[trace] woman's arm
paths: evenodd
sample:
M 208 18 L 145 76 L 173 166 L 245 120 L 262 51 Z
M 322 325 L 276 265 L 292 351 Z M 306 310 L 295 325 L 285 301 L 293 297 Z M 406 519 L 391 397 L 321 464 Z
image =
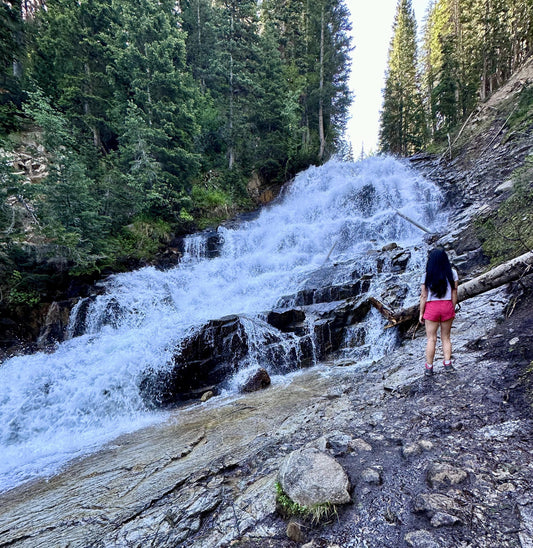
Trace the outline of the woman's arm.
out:
M 456 280 L 454 284 L 454 288 L 452 288 L 452 301 L 454 309 L 458 303 L 458 281 Z
M 423 324 L 423 315 L 425 311 L 425 308 L 428 294 L 427 291 L 425 284 L 421 284 L 421 291 L 419 309 L 420 310 L 419 315 L 419 322 Z

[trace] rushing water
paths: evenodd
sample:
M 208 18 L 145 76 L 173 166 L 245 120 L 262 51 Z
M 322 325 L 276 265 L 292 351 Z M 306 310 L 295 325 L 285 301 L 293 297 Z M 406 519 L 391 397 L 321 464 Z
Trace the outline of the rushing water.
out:
M 233 229 L 219 227 L 217 238 L 223 242 L 219 257 L 203 258 L 203 243 L 199 236 L 191 237 L 187 244 L 187 254 L 179 266 L 164 272 L 148 268 L 110 278 L 106 283 L 107 292 L 90 304 L 84 335 L 67 340 L 51 354 L 40 353 L 11 359 L 0 365 L 0 490 L 4 490 L 34 477 L 52 474 L 69 459 L 94 449 L 120 434 L 161 419 L 161 415 L 146 408 L 139 391 L 139 380 L 148 367 L 157 370 L 168 367 L 173 350 L 193 329 L 209 320 L 232 314 L 243 315 L 250 340 L 256 340 L 256 353 L 242 367 L 257 363 L 269 369 L 269 363 L 261 363 L 262 313 L 275 306 L 280 297 L 293 294 L 310 283 L 315 273 L 328 261 L 356 263 L 363 271 L 375 272 L 371 252 L 392 241 L 412 250 L 411 269 L 416 270 L 423 262 L 422 232 L 396 214 L 395 209 L 434 229 L 444 221 L 438 213 L 442 198 L 436 187 L 392 158 L 370 158 L 356 163 L 331 162 L 300 174 L 276 203 L 263 210 L 258 218 Z M 371 358 L 375 357 L 372 342 L 380 339 L 379 352 L 384 352 L 382 325 L 370 317 L 366 338 Z M 343 269 L 339 268 L 332 282 L 343 283 Z M 347 339 L 347 354 L 351 345 Z

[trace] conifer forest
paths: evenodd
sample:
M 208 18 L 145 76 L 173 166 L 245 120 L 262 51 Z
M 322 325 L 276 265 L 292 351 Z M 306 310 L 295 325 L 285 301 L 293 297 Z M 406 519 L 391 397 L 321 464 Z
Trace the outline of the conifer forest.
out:
M 260 186 L 283 184 L 303 169 L 349 151 L 345 131 L 352 94 L 348 85 L 353 47 L 350 16 L 345 0 L 78 0 L 0 0 L 0 287 L 3 304 L 36 304 L 45 292 L 51 264 L 53 272 L 96 276 L 107 269 L 127 269 L 152 256 L 176 236 L 209 227 L 253 206 L 248 188 L 252 180 Z M 478 105 L 503 84 L 531 52 L 533 37 L 533 3 L 529 0 L 438 0 L 430 2 L 419 40 L 411 0 L 398 0 L 389 51 L 380 123 L 380 152 L 404 156 L 444 143 Z M 47 172 L 36 184 L 23 184 L 10 155 L 25 145 L 33 155 L 32 145 L 46 158 Z
M 434 143 L 445 141 L 450 133 L 465 121 L 477 106 L 503 85 L 531 53 L 533 44 L 533 3 L 529 0 L 433 0 L 429 3 L 424 21 L 421 44 L 417 40 L 417 28 L 411 0 L 398 0 L 389 51 L 380 127 L 380 145 L 383 152 L 406 156 L 422 150 Z

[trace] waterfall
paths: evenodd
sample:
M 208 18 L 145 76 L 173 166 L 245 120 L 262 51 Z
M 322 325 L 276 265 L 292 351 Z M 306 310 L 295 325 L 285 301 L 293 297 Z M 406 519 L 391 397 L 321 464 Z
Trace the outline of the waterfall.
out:
M 264 313 L 274 308 L 281 298 L 322 282 L 343 284 L 355 264 L 360 272 L 372 275 L 373 288 L 381 284 L 372 253 L 391 241 L 411 250 L 410 269 L 420 269 L 425 257 L 421 231 L 396 214 L 396 210 L 436 230 L 446 221 L 439 212 L 443 197 L 436 187 L 399 161 L 386 157 L 373 157 L 352 164 L 332 161 L 299 174 L 276 203 L 264 209 L 258 217 L 233 228 L 220 227 L 215 235 L 220 246 L 216 253 L 205 253 L 206 245 L 196 235 L 186 243 L 184 260 L 172 270 L 160 271 L 151 267 L 108 278 L 105 293 L 86 304 L 83 333 L 59 345 L 54 352 L 15 357 L 0 364 L 0 491 L 33 478 L 53 474 L 68 460 L 92 450 L 119 435 L 165 418 L 165 413 L 148 408 L 140 393 L 139 382 L 146 370 L 164 371 L 169 369 L 173 352 L 183 339 L 205 322 L 233 314 L 240 315 L 254 351 L 243 361 L 242 368 L 260 365 L 277 373 L 290 366 L 291 336 L 286 336 L 287 351 L 276 366 L 264 362 L 261 350 L 266 328 Z M 367 358 L 376 359 L 371 342 L 379 338 L 379 321 L 366 334 Z M 333 261 L 339 267 L 327 268 Z

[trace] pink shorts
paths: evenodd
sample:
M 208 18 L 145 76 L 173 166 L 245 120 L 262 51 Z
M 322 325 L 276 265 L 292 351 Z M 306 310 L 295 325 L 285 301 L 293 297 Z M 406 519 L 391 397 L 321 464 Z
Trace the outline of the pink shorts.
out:
M 444 322 L 451 319 L 455 317 L 455 312 L 452 300 L 436 300 L 434 301 L 428 301 L 426 304 L 424 313 L 423 318 L 430 321 L 437 322 Z

